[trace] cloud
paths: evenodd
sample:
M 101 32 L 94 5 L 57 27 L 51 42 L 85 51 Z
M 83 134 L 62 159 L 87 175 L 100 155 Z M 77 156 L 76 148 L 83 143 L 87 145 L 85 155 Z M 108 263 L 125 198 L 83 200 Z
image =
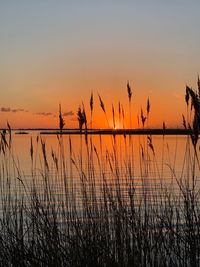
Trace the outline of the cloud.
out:
M 15 113 L 18 112 L 24 112 L 26 110 L 22 109 L 18 108 L 20 109 L 12 109 L 11 111 Z
M 35 114 L 35 115 L 44 116 L 51 116 L 56 117 L 58 116 L 54 113 L 50 112 L 38 112 L 36 113 Z M 61 115 L 64 117 L 69 116 L 74 116 L 74 112 L 72 111 L 67 111 L 69 112 L 65 112 Z
M 10 107 L 1 107 L 0 110 L 2 112 L 14 112 L 12 113 L 21 112 L 29 112 L 27 110 L 25 111 L 24 109 L 20 108 L 11 109 Z
M 74 112 L 72 111 L 67 111 L 69 112 L 65 112 L 64 111 L 63 116 L 73 116 L 74 114 Z
M 34 114 L 37 114 L 35 115 L 46 116 L 53 116 L 54 114 L 50 112 L 39 112 Z
M 1 112 L 10 112 L 11 110 L 11 108 L 9 107 L 1 107 L 0 111 L 1 109 Z

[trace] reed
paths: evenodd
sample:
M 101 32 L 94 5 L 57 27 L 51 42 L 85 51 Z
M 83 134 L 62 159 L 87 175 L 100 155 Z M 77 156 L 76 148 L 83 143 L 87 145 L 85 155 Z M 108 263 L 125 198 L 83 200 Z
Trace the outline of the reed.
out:
M 91 137 L 84 142 L 80 141 L 80 153 L 76 154 L 76 143 L 70 135 L 67 141 L 60 133 L 57 137 L 58 143 L 58 151 L 48 151 L 45 140 L 40 137 L 31 137 L 30 144 L 31 176 L 26 177 L 16 162 L 14 153 L 12 149 L 12 131 L 8 129 L 8 133 L 2 132 L 0 143 L 0 259 L 1 266 L 199 266 L 200 260 L 200 194 L 198 181 L 199 175 L 199 152 L 198 148 L 199 130 L 199 95 L 187 86 L 186 91 L 186 105 L 193 105 L 190 120 L 184 117 L 183 123 L 186 128 L 191 130 L 191 135 L 185 146 L 185 154 L 181 174 L 176 172 L 175 163 L 177 154 L 166 163 L 165 138 L 163 137 L 162 159 L 157 159 L 157 153 L 153 140 L 153 136 L 144 136 L 138 145 L 138 152 L 133 138 L 128 147 L 125 137 L 110 136 L 110 146 L 104 143 L 101 136 L 98 137 L 99 143 Z M 84 125 L 87 133 L 87 119 L 84 104 L 78 108 L 77 116 L 81 132 Z M 147 99 L 147 117 L 141 109 L 141 123 L 145 128 L 145 120 L 149 117 L 150 109 L 150 103 Z M 125 120 L 123 107 L 119 102 L 118 107 L 118 115 L 123 124 Z M 171 172 L 171 183 L 166 183 L 164 170 L 167 166 Z M 139 153 L 140 165 L 136 167 L 133 160 L 135 153 Z M 103 102 L 99 95 L 100 106 L 107 117 L 106 110 Z M 112 105 L 113 124 L 115 125 L 116 113 Z M 91 117 L 93 109 L 93 94 L 90 101 Z M 59 119 L 61 125 L 62 112 L 60 106 Z M 63 122 L 59 129 L 62 133 Z M 129 91 L 129 101 L 131 96 Z

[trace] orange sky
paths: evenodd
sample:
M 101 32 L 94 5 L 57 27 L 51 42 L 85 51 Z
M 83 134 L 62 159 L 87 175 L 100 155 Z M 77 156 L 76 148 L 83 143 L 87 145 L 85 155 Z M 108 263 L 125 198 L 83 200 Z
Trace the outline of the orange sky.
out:
M 58 107 L 60 102 L 65 116 L 66 127 L 78 127 L 76 113 L 79 105 L 84 102 L 87 112 L 89 122 L 89 101 L 92 90 L 94 94 L 94 127 L 108 127 L 105 117 L 100 107 L 98 99 L 98 92 L 105 103 L 108 114 L 109 123 L 112 127 L 112 103 L 118 110 L 118 100 L 124 107 L 126 115 L 126 126 L 129 127 L 129 110 L 126 84 L 128 79 L 133 91 L 132 108 L 132 119 L 133 127 L 137 127 L 137 117 L 140 112 L 141 108 L 146 109 L 146 103 L 148 96 L 151 102 L 150 127 L 161 127 L 164 120 L 168 127 L 180 127 L 182 122 L 182 115 L 185 111 L 184 92 L 186 82 L 194 88 L 196 87 L 197 74 L 200 70 L 200 56 L 199 52 L 200 40 L 196 27 L 200 22 L 199 12 L 200 8 L 200 3 L 196 1 L 190 3 L 186 0 L 180 1 L 132 1 L 104 1 L 100 3 L 89 1 L 72 3 L 51 1 L 45 2 L 26 1 L 20 0 L 0 3 L 0 32 L 1 36 L 0 55 L 0 127 L 5 127 L 7 120 L 13 128 L 46 127 L 53 128 L 58 126 Z

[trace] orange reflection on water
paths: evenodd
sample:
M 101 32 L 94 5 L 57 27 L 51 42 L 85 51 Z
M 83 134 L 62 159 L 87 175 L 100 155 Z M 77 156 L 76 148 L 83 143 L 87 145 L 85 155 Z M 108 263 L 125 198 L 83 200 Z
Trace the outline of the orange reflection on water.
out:
M 21 165 L 21 169 L 29 170 L 31 159 L 30 153 L 31 139 L 32 138 L 34 158 L 37 164 L 41 164 L 40 162 L 42 158 L 41 139 L 46 143 L 46 153 L 48 161 L 52 162 L 52 151 L 59 156 L 60 152 L 60 144 L 63 145 L 64 156 L 67 164 L 70 164 L 71 157 L 79 162 L 81 157 L 83 163 L 87 164 L 91 156 L 92 156 L 96 166 L 98 157 L 102 160 L 102 164 L 106 164 L 109 157 L 112 159 L 115 158 L 116 162 L 123 167 L 131 160 L 132 166 L 136 175 L 141 175 L 141 164 L 145 164 L 149 162 L 156 164 L 158 169 L 164 172 L 170 172 L 169 168 L 172 167 L 178 172 L 180 172 L 183 166 L 187 143 L 187 136 L 152 136 L 152 143 L 154 151 L 153 152 L 148 143 L 147 136 L 142 136 L 136 135 L 132 136 L 114 135 L 88 135 L 86 140 L 85 135 L 62 135 L 62 142 L 59 143 L 59 138 L 55 135 L 46 135 L 44 134 L 40 136 L 38 132 L 31 132 L 25 135 L 13 134 L 13 144 L 12 149 L 14 157 L 18 158 Z M 71 143 L 71 155 L 70 152 L 70 141 Z

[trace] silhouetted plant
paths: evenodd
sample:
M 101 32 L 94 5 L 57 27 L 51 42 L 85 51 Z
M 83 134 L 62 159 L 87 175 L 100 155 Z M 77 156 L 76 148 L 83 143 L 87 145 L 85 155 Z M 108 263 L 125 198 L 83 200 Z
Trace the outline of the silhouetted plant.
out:
M 132 92 L 129 82 L 127 82 L 127 89 L 129 102 L 131 102 L 132 96 Z
M 12 146 L 9 150 L 7 131 L 1 131 L 0 157 L 0 266 L 59 266 L 63 267 L 78 266 L 88 267 L 93 266 L 167 266 L 199 266 L 200 252 L 200 216 L 199 165 L 195 166 L 195 159 L 191 152 L 193 148 L 197 160 L 200 154 L 196 147 L 198 139 L 198 127 L 194 126 L 199 122 L 199 95 L 188 87 L 186 91 L 187 97 L 186 106 L 191 99 L 193 115 L 192 123 L 183 117 L 183 124 L 185 128 L 190 129 L 193 135 L 197 132 L 192 147 L 188 146 L 188 139 L 181 173 L 177 172 L 175 166 L 164 161 L 164 149 L 166 145 L 163 135 L 163 146 L 162 159 L 156 159 L 156 147 L 150 134 L 139 143 L 139 166 L 132 164 L 132 159 L 136 152 L 133 142 L 128 143 L 132 147 L 126 146 L 126 139 L 118 145 L 116 137 L 114 145 L 110 149 L 99 135 L 100 146 L 94 144 L 92 138 L 87 144 L 80 142 L 80 154 L 76 155 L 73 150 L 78 145 L 69 135 L 69 142 L 64 143 L 62 136 L 58 135 L 58 152 L 51 149 L 51 158 L 44 140 L 37 136 L 35 141 L 31 136 L 30 149 L 31 161 L 35 160 L 31 176 L 23 173 L 15 162 Z M 77 115 L 80 131 L 84 126 L 87 131 L 87 118 L 83 103 L 78 109 Z M 123 127 L 126 118 L 123 106 L 119 103 L 118 107 L 119 119 L 122 115 Z M 167 164 L 170 170 L 172 178 L 168 179 L 164 170 Z M 146 119 L 141 108 L 141 120 L 144 129 Z M 41 163 L 37 167 L 37 151 L 40 147 L 42 153 L 38 155 Z M 107 115 L 104 104 L 99 96 L 101 108 Z M 115 125 L 115 110 L 112 104 L 113 125 Z M 150 111 L 150 104 L 147 99 L 147 115 Z M 58 111 L 62 118 L 61 105 Z M 163 130 L 167 127 L 163 121 Z M 64 153 L 66 146 L 68 153 Z M 83 152 L 86 147 L 86 153 Z
M 147 113 L 147 117 L 148 117 L 150 110 L 150 102 L 148 97 L 147 102 L 147 109 L 146 107 Z
M 131 104 L 132 94 L 132 90 L 130 86 L 129 82 L 127 82 L 127 88 L 129 103 L 129 114 L 130 124 L 130 128 L 132 128 L 132 117 Z
M 90 101 L 90 105 L 91 119 L 91 127 L 92 125 L 92 120 L 93 110 L 93 106 L 94 104 L 93 101 L 94 103 L 93 98 L 93 91 L 91 94 Z
M 100 106 L 103 111 L 105 115 L 106 120 L 108 125 L 108 127 L 110 127 L 109 122 L 108 120 L 106 111 L 104 103 L 102 99 L 98 93 L 99 100 L 100 102 Z
M 59 127 L 61 134 L 65 124 L 63 117 L 62 116 L 61 104 L 59 104 Z
M 145 124 L 146 118 L 143 113 L 143 109 L 141 107 L 141 119 L 143 127 L 143 129 Z
M 187 86 L 186 87 L 186 102 L 188 106 L 189 100 L 190 98 L 191 100 L 191 111 L 193 108 L 194 112 L 192 127 L 190 123 L 189 124 L 189 129 L 192 131 L 191 136 L 192 142 L 195 147 L 196 147 L 198 140 L 199 133 L 200 127 L 200 100 L 198 94 L 192 90 L 193 89 Z
M 87 131 L 87 120 L 84 106 L 82 103 L 82 110 L 80 106 L 79 106 L 77 114 L 78 121 L 79 123 L 79 128 L 81 132 L 83 127 L 85 124 L 85 128 Z

